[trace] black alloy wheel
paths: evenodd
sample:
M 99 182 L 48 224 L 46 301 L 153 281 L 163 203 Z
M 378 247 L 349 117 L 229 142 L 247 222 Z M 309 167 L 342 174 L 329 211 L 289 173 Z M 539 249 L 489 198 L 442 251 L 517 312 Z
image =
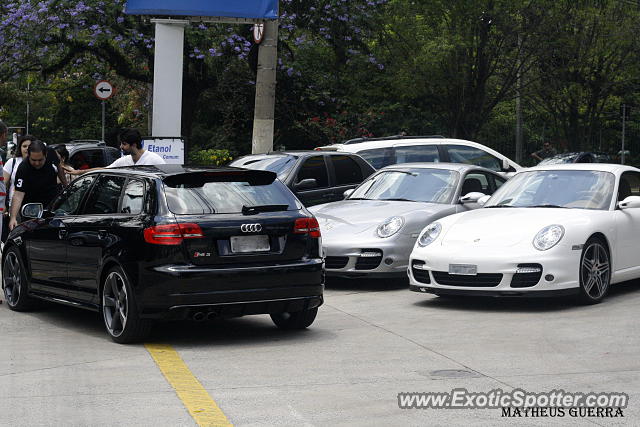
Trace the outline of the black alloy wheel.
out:
M 150 321 L 140 319 L 137 310 L 134 293 L 129 281 L 123 270 L 119 267 L 113 267 L 106 275 L 102 285 L 102 309 L 103 319 L 106 329 L 113 341 L 122 344 L 135 342 L 144 339 L 150 331 L 152 325 Z
M 4 261 L 2 273 L 3 275 L 2 283 L 6 302 L 10 309 L 16 311 L 24 311 L 33 307 L 33 299 L 28 296 L 28 280 L 20 252 L 14 245 L 8 249 Z
M 605 243 L 601 238 L 590 238 L 584 246 L 580 262 L 580 297 L 582 301 L 589 304 L 593 304 L 601 302 L 607 293 L 610 287 L 611 271 L 611 265 L 609 252 Z
M 295 330 L 304 329 L 310 326 L 314 321 L 318 311 L 318 307 L 312 309 L 289 313 L 289 312 L 278 313 L 270 315 L 272 320 L 279 329 L 288 330 Z

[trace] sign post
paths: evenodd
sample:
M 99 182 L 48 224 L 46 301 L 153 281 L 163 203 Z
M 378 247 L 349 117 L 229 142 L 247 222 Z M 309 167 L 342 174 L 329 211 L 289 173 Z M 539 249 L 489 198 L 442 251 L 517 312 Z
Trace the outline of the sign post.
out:
M 106 100 L 112 97 L 114 93 L 114 87 L 108 81 L 102 80 L 97 82 L 94 88 L 94 94 L 97 98 L 101 100 L 102 120 L 102 124 L 101 141 L 105 141 L 105 116 Z
M 265 153 L 273 151 L 274 119 L 275 113 L 276 74 L 277 62 L 278 20 L 267 21 L 262 32 L 257 25 L 254 29 L 254 36 L 256 40 L 260 40 L 258 55 L 258 66 L 257 70 L 252 145 L 252 154 Z
M 164 137 L 180 135 L 181 125 L 182 65 L 184 46 L 184 26 L 194 22 L 211 22 L 245 24 L 257 24 L 254 28 L 254 37 L 257 43 L 265 37 L 259 48 L 258 73 L 256 81 L 256 105 L 254 111 L 254 126 L 252 142 L 253 152 L 267 152 L 273 150 L 274 117 L 276 78 L 279 0 L 247 0 L 239 1 L 217 0 L 126 0 L 125 14 L 152 16 L 156 27 L 152 135 L 156 137 Z

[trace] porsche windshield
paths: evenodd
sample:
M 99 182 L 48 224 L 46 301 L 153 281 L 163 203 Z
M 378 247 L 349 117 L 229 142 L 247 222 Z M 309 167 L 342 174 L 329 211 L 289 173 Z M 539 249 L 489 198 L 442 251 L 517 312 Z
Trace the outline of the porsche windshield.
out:
M 605 210 L 609 208 L 615 185 L 615 176 L 608 172 L 585 170 L 539 170 L 519 173 L 502 186 L 484 206 L 485 208 L 496 207 L 554 207 Z
M 459 177 L 458 172 L 448 170 L 415 168 L 415 169 L 392 170 L 380 172 L 360 185 L 348 199 L 415 201 L 419 202 L 450 203 L 456 188 Z

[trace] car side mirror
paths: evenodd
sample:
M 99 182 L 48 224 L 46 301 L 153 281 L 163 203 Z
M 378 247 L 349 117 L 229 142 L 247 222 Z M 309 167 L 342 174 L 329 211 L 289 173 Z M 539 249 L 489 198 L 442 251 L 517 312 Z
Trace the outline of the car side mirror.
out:
M 506 172 L 510 171 L 511 165 L 510 165 L 508 160 L 506 159 L 502 159 L 502 169 L 505 173 Z
M 24 218 L 34 219 L 35 218 L 41 218 L 44 211 L 42 203 L 27 203 L 22 207 L 21 212 L 21 216 Z
M 304 190 L 316 188 L 318 186 L 317 181 L 316 179 L 312 178 L 306 178 L 308 179 L 304 179 L 299 182 L 295 184 L 295 189 L 298 190 Z
M 640 208 L 640 196 L 628 196 L 623 200 L 619 202 L 618 202 L 617 206 L 621 209 Z
M 478 192 L 471 192 L 459 198 L 460 203 L 464 204 L 471 203 L 478 203 L 478 200 L 486 196 L 484 193 Z
M 484 206 L 491 197 L 491 195 L 486 195 L 482 197 L 476 202 L 481 206 Z
M 345 191 L 344 190 L 343 195 L 344 199 L 346 199 L 353 193 L 355 189 L 349 189 Z

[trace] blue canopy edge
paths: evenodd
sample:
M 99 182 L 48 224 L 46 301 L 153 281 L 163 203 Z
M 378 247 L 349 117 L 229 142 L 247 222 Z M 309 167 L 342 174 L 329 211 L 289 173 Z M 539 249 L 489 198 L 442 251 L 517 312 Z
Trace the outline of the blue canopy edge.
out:
M 278 19 L 278 0 L 244 0 L 240 1 L 236 0 L 227 1 L 223 0 L 127 0 L 125 8 L 125 13 L 135 15 L 170 16 L 197 16 L 260 19 Z

